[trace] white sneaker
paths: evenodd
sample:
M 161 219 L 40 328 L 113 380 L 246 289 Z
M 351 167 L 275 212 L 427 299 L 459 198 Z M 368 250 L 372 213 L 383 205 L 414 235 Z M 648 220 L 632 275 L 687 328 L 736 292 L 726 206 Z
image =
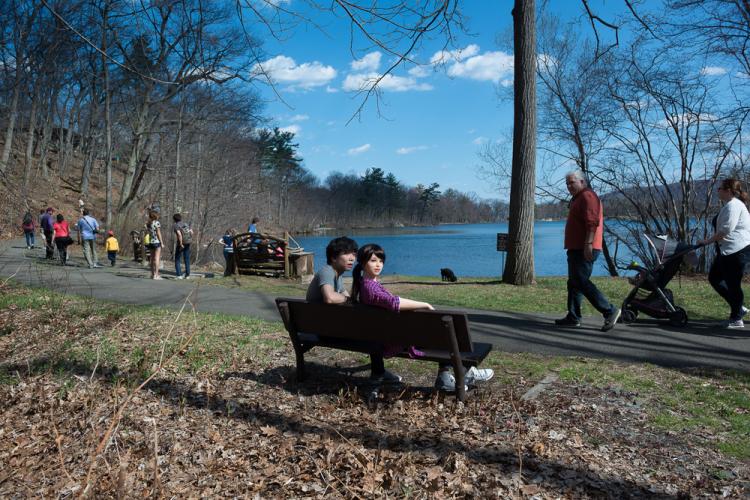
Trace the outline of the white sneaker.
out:
M 750 309 L 749 309 L 744 306 L 742 306 L 741 309 L 741 316 L 744 318 L 750 311 Z
M 477 382 L 484 382 L 489 380 L 493 378 L 494 374 L 493 370 L 488 368 L 480 369 L 475 367 L 471 367 L 465 374 L 465 383 L 471 385 Z
M 180 280 L 185 279 L 185 277 L 181 275 L 180 276 L 176 276 L 176 278 L 174 278 Z
M 743 329 L 744 327 L 744 323 L 742 319 L 738 319 L 740 320 L 733 320 L 735 321 L 730 320 L 726 325 L 725 327 L 728 329 Z

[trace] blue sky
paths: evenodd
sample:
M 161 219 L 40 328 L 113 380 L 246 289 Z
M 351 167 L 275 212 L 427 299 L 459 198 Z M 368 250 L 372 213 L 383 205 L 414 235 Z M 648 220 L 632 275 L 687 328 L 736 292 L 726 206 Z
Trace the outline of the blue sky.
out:
M 275 88 L 283 103 L 269 86 L 258 86 L 267 103 L 265 115 L 272 119 L 271 125 L 295 132 L 306 167 L 323 181 L 331 171 L 362 173 L 368 168 L 377 167 L 393 173 L 407 185 L 439 183 L 442 189 L 452 188 L 475 193 L 482 198 L 503 198 L 497 186 L 477 175 L 478 152 L 485 141 L 498 140 L 507 135 L 513 120 L 512 102 L 499 101 L 497 87 L 512 86 L 512 53 L 498 42 L 498 36 L 512 29 L 511 0 L 498 1 L 468 1 L 461 4 L 470 34 L 457 33 L 456 45 L 462 52 L 443 55 L 444 64 L 439 67 L 428 65 L 398 67 L 381 86 L 380 114 L 375 99 L 371 97 L 360 117 L 347 123 L 363 101 L 356 91 L 365 79 L 383 71 L 393 62 L 393 56 L 367 46 L 355 37 L 356 54 L 350 52 L 349 20 L 336 18 L 329 12 L 308 12 L 314 21 L 323 25 L 326 32 L 298 25 L 293 35 L 280 42 L 269 37 L 264 41 L 263 69 L 275 79 Z M 421 47 L 415 58 L 427 63 L 439 59 L 442 42 L 435 41 Z M 580 3 L 565 1 L 550 8 L 566 9 L 565 16 L 580 16 Z M 283 3 L 285 8 L 302 7 L 301 1 L 289 0 Z

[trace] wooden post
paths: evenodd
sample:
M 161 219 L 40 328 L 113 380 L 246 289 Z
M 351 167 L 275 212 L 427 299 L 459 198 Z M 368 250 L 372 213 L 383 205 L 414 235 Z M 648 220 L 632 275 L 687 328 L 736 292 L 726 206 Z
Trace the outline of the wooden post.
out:
M 286 230 L 284 233 L 284 270 L 285 278 L 290 279 L 291 273 L 288 248 L 289 238 L 289 234 Z

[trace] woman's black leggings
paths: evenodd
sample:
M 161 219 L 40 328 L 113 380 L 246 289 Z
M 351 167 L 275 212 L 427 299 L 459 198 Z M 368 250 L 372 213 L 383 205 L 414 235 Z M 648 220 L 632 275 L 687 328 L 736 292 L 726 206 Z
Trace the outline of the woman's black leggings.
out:
M 742 280 L 746 263 L 750 260 L 750 245 L 739 251 L 729 255 L 722 255 L 718 253 L 710 269 L 708 277 L 710 283 L 717 292 L 729 305 L 731 309 L 730 316 L 730 321 L 735 321 L 742 318 L 742 314 L 741 310 L 744 302 L 744 294 L 741 285 Z

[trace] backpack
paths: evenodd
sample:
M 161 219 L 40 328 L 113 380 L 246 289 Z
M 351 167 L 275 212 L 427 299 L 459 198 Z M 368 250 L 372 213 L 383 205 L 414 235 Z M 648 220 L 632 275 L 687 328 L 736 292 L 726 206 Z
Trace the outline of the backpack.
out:
M 184 245 L 191 244 L 192 240 L 192 235 L 193 231 L 187 223 L 181 222 L 177 226 L 178 232 L 179 230 L 182 236 L 182 241 Z
M 23 218 L 22 224 L 22 228 L 23 228 L 25 232 L 29 232 L 33 231 L 34 227 L 33 218 L 30 212 L 26 212 L 26 213 Z

